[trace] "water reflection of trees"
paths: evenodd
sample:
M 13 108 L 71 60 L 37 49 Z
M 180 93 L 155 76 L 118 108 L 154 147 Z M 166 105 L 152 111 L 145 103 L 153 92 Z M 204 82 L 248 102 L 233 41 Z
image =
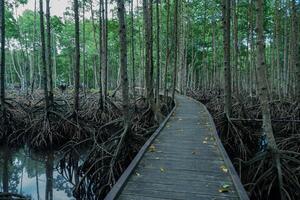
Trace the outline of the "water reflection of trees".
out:
M 35 180 L 35 188 L 26 196 L 29 197 L 36 192 L 37 200 L 43 199 L 50 200 L 54 200 L 54 189 L 57 191 L 63 191 L 67 197 L 71 199 L 73 195 L 73 187 L 74 183 L 69 179 L 65 177 L 56 170 L 55 170 L 54 166 L 58 166 L 57 165 L 54 153 L 49 153 L 46 155 L 37 155 L 30 153 L 23 149 L 17 152 L 13 152 L 9 148 L 5 149 L 0 149 L 1 158 L 0 161 L 0 191 L 4 192 L 8 192 L 17 194 L 21 194 L 28 191 L 23 191 L 23 187 L 27 184 L 24 180 L 24 174 L 27 175 L 26 180 L 31 179 Z M 43 174 L 45 177 L 46 187 L 42 189 L 40 184 L 41 180 L 39 180 Z
M 12 150 L 7 147 L 9 146 L 4 146 L 1 150 L 1 158 L 0 160 L 1 164 L 0 171 L 1 169 L 1 174 L 0 179 L 2 184 L 1 187 L 1 191 L 3 192 L 0 197 L 1 200 L 1 198 L 12 199 L 31 199 L 30 195 L 23 196 L 23 195 L 18 194 L 19 192 L 18 187 L 20 183 L 20 174 L 22 174 L 23 170 L 23 162 L 18 160 L 15 155 Z M 22 181 L 21 183 L 21 188 L 22 186 Z
M 80 179 L 79 177 L 80 163 L 81 162 L 80 153 L 76 150 L 72 148 L 71 148 L 64 152 L 62 157 L 59 161 L 57 165 L 57 170 L 65 180 L 66 181 L 72 184 L 73 186 L 72 190 L 69 191 L 71 196 L 77 196 L 74 192 L 75 187 L 78 186 Z
M 20 173 L 22 170 L 22 166 L 19 165 L 19 163 L 15 163 L 14 161 L 14 157 L 10 149 L 6 146 L 1 149 L 1 168 L 0 166 L 1 172 L 1 180 L 2 186 L 1 190 L 6 193 L 9 192 L 16 193 L 18 192 L 18 188 L 17 188 L 20 182 Z

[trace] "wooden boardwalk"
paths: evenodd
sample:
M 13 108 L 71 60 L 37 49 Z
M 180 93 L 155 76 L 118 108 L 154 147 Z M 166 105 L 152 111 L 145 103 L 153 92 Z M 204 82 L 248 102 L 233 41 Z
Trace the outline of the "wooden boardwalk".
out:
M 247 195 L 217 135 L 214 124 L 210 115 L 205 106 L 187 97 L 181 96 L 176 96 L 176 108 L 169 120 L 151 144 L 149 143 L 145 152 L 138 155 L 133 164 L 123 175 L 121 179 L 107 196 L 106 199 L 132 200 L 151 200 L 166 199 L 170 200 L 217 199 L 248 199 Z

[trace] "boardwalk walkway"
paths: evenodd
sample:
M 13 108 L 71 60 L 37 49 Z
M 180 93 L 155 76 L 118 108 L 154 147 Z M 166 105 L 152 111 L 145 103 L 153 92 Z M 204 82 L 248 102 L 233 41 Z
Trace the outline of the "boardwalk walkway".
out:
M 166 199 L 170 200 L 217 199 L 248 199 L 246 194 L 227 155 L 216 134 L 215 128 L 212 119 L 205 106 L 189 98 L 182 96 L 176 96 L 176 102 L 177 106 L 172 116 L 158 136 L 150 146 L 135 169 L 128 176 L 121 186 L 117 184 L 118 190 L 113 189 L 106 199 L 133 200 L 151 200 Z M 116 197 L 111 194 L 117 192 Z

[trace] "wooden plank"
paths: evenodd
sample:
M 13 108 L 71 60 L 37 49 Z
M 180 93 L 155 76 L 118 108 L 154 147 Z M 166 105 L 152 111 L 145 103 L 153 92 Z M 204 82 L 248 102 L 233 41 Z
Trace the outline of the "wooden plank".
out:
M 219 181 L 215 181 L 215 179 L 209 180 L 205 178 L 207 177 L 198 180 L 194 179 L 177 179 L 175 175 L 175 177 L 166 178 L 165 176 L 160 177 L 158 176 L 151 175 L 151 179 L 149 180 L 143 177 L 143 175 L 139 175 L 141 176 L 132 176 L 132 177 L 128 183 L 129 186 L 131 182 L 132 183 L 136 185 L 147 186 L 147 184 L 157 184 L 166 185 L 169 187 L 173 188 L 178 187 L 183 188 L 187 186 L 188 186 L 190 190 L 197 191 L 197 193 L 203 193 L 198 189 L 201 188 L 205 188 L 205 190 L 210 191 L 215 191 L 215 194 L 221 188 L 223 184 L 230 184 L 230 179 L 226 179 L 226 181 L 221 179 Z M 231 189 L 235 188 L 231 186 Z M 235 191 L 233 189 L 233 194 Z
M 131 195 L 135 195 L 139 194 L 140 195 L 147 196 L 155 198 L 169 199 L 176 200 L 224 200 L 222 199 L 231 200 L 236 200 L 240 198 L 236 197 L 233 197 L 224 195 L 220 193 L 208 194 L 202 194 L 190 192 L 167 191 L 163 190 L 151 190 L 145 189 L 141 192 L 137 190 L 126 190 L 121 194 Z
M 176 179 L 181 180 L 193 180 L 198 181 L 203 179 L 209 182 L 220 181 L 218 180 L 227 181 L 225 182 L 231 181 L 231 178 L 227 176 L 223 176 L 225 175 L 221 173 L 201 173 L 193 171 L 172 170 L 168 170 L 168 173 L 163 173 L 163 174 L 155 169 L 149 169 L 142 168 L 142 170 L 140 170 L 137 168 L 133 176 L 131 177 L 134 178 L 135 176 L 139 176 L 147 178 L 147 177 L 151 176 L 151 178 L 157 176 L 161 178 L 170 178 L 174 177 Z
M 162 159 L 158 160 L 154 159 L 150 160 L 151 159 L 146 159 L 141 162 L 141 166 L 142 164 L 144 168 L 158 168 L 158 170 L 161 168 L 165 168 L 165 170 L 182 170 L 197 171 L 201 172 L 202 171 L 209 172 L 207 171 L 212 171 L 216 173 L 223 173 L 221 168 L 219 168 L 223 165 L 225 165 L 224 161 L 206 160 L 206 162 L 201 161 L 201 159 L 195 159 L 189 162 L 188 160 L 175 160 L 164 160 Z
M 141 195 L 125 194 L 121 194 L 118 199 L 123 200 L 171 200 L 169 199 L 159 197 L 155 198 L 156 197 L 149 197 Z
M 158 191 L 175 192 L 184 193 L 190 193 L 206 195 L 218 196 L 229 197 L 238 197 L 235 190 L 229 190 L 229 192 L 223 193 L 221 193 L 218 191 L 220 187 L 215 187 L 214 185 L 210 186 L 209 184 L 205 185 L 203 185 L 199 189 L 198 185 L 187 184 L 187 183 L 183 184 L 179 184 L 169 183 L 171 184 L 165 183 L 156 183 L 144 181 L 145 182 L 135 182 L 129 181 L 125 187 L 125 191 L 139 191 L 140 195 L 145 193 L 149 190 Z

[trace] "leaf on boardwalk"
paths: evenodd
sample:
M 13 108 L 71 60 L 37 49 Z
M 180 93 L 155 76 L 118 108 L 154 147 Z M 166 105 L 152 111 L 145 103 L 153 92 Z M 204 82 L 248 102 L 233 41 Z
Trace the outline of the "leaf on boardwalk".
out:
M 192 154 L 195 155 L 196 155 L 196 151 L 193 151 Z
M 137 172 L 134 174 L 137 176 L 141 176 L 141 174 Z
M 149 148 L 150 153 L 151 152 L 155 152 L 156 151 L 156 147 L 152 144 Z
M 207 140 L 206 142 L 204 139 L 203 144 L 207 144 Z
M 219 188 L 219 192 L 221 193 L 225 193 L 229 192 L 230 188 L 230 185 L 228 184 L 224 184 Z
M 224 165 L 223 164 L 220 168 L 223 172 L 227 173 L 228 172 L 228 168 Z
M 165 172 L 165 169 L 161 167 L 160 170 L 162 173 Z

